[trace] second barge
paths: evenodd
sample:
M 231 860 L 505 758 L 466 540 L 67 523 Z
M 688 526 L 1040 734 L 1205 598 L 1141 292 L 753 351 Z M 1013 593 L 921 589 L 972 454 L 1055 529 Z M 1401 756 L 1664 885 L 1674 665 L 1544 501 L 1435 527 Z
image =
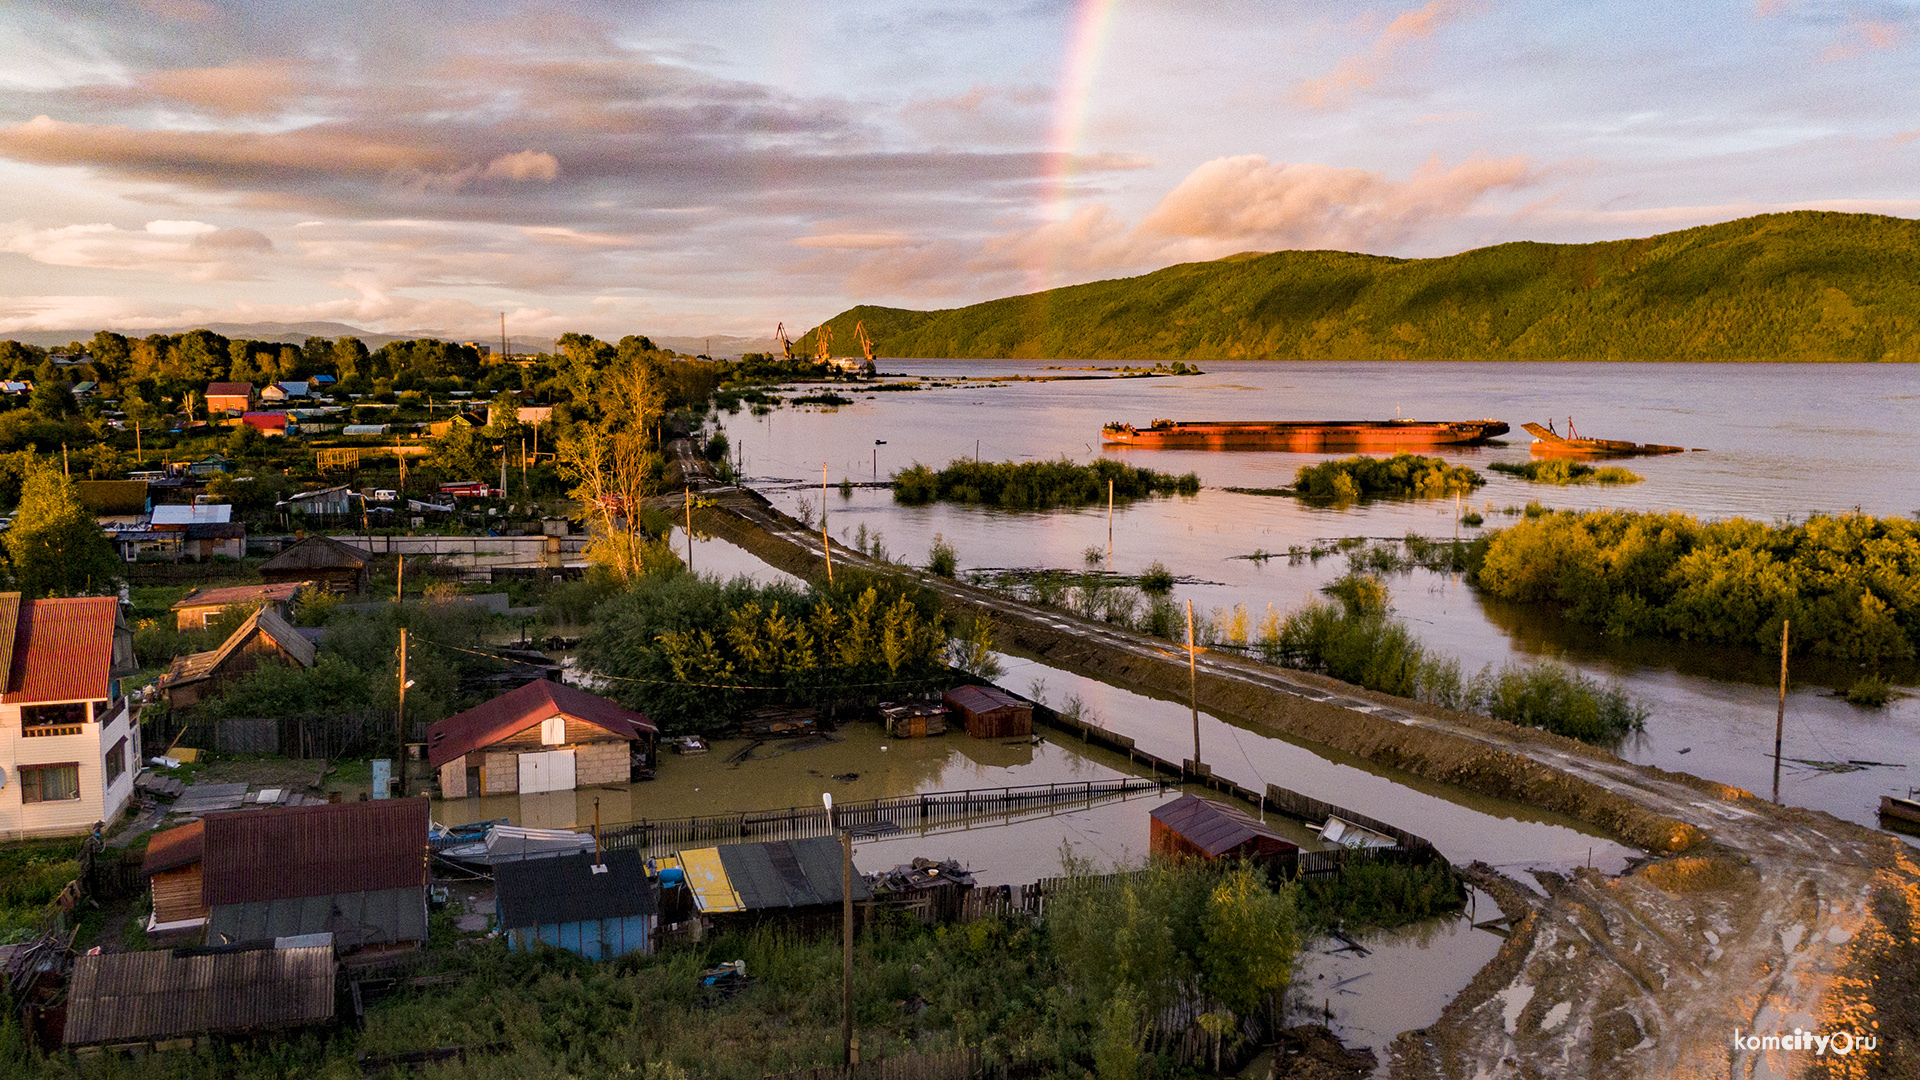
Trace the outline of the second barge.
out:
M 1509 425 L 1493 419 L 1456 422 L 1438 422 L 1403 419 L 1372 421 L 1244 421 L 1184 422 L 1156 419 L 1145 429 L 1122 423 L 1111 423 L 1102 428 L 1103 445 L 1159 449 L 1256 450 L 1311 452 L 1343 450 L 1392 451 L 1480 443 L 1506 433 Z

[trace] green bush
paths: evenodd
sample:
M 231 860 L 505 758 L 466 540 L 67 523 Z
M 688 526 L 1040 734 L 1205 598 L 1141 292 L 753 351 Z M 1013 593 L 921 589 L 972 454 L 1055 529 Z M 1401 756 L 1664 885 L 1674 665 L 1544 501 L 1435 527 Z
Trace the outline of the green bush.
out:
M 1521 463 L 1495 462 L 1488 464 L 1491 470 L 1519 477 L 1529 482 L 1558 485 L 1585 484 L 1616 485 L 1642 482 L 1645 478 L 1617 465 L 1597 467 L 1564 459 L 1555 458 Z
M 1337 928 L 1350 932 L 1399 927 L 1464 908 L 1467 891 L 1457 875 L 1444 862 L 1418 866 L 1401 863 L 1358 861 L 1333 877 L 1304 877 L 1299 884 L 1299 905 L 1303 924 L 1309 931 L 1320 932 Z
M 1535 727 L 1587 742 L 1610 745 L 1633 733 L 1643 731 L 1649 713 L 1617 686 L 1607 686 L 1559 664 L 1549 662 L 1523 667 L 1509 665 L 1498 672 L 1482 671 L 1468 691 L 1479 712 L 1517 725 Z
M 1083 466 L 1064 458 L 1054 461 L 1002 462 L 984 463 L 958 458 L 939 471 L 918 463 L 893 476 L 895 501 L 909 505 L 922 505 L 938 501 L 982 504 L 1010 509 L 1046 509 L 1065 506 L 1082 506 L 1107 501 L 1110 481 L 1114 500 L 1123 501 L 1164 494 L 1194 495 L 1201 485 L 1196 474 L 1173 476 L 1103 458 Z
M 949 579 L 955 576 L 957 569 L 957 553 L 954 547 L 937 533 L 929 552 L 928 570 L 935 575 Z
M 1450 465 L 1441 459 L 1400 452 L 1389 458 L 1360 455 L 1301 467 L 1296 474 L 1293 490 L 1296 495 L 1309 500 L 1342 503 L 1377 497 L 1441 497 L 1470 491 L 1486 482 L 1478 473 L 1467 467 Z
M 1859 679 L 1846 691 L 1845 698 L 1849 703 L 1863 707 L 1880 708 L 1888 704 L 1894 696 L 1893 687 L 1889 680 L 1878 674 L 1870 674 Z

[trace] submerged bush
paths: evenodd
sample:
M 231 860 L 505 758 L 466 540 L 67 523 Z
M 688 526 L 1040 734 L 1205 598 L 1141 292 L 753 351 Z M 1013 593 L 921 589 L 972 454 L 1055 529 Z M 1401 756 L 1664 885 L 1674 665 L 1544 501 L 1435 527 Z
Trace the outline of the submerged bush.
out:
M 1475 576 L 1477 586 L 1504 600 L 1553 603 L 1567 616 L 1621 636 L 1649 634 L 1777 650 L 1782 620 L 1792 620 L 1792 648 L 1842 660 L 1870 663 L 1913 657 L 1920 634 L 1920 521 L 1860 514 L 1809 517 L 1806 521 L 1766 524 L 1746 519 L 1706 522 L 1678 512 L 1589 511 L 1546 513 L 1502 530 L 1488 539 Z
M 1530 666 L 1508 666 L 1496 673 L 1484 669 L 1468 691 L 1479 712 L 1516 725 L 1535 727 L 1591 743 L 1614 744 L 1629 734 L 1643 730 L 1649 712 L 1631 700 L 1622 688 L 1604 684 L 1560 664 L 1548 662 Z
M 1891 701 L 1894 695 L 1892 684 L 1885 677 L 1878 674 L 1872 674 L 1863 677 L 1855 682 L 1845 693 L 1846 700 L 1851 704 L 1866 707 L 1876 708 L 1883 707 Z
M 1465 907 L 1466 889 L 1452 869 L 1443 862 L 1420 866 L 1383 862 L 1348 865 L 1339 875 L 1303 878 L 1299 884 L 1298 904 L 1304 927 L 1310 931 L 1341 929 L 1352 932 L 1403 926 Z
M 1487 481 L 1468 467 L 1450 465 L 1441 459 L 1400 452 L 1388 459 L 1361 455 L 1301 467 L 1295 476 L 1294 494 L 1306 499 L 1333 502 L 1349 502 L 1366 498 L 1400 496 L 1435 497 L 1470 491 Z
M 944 539 L 943 535 L 937 533 L 929 552 L 928 570 L 940 577 L 951 578 L 955 577 L 957 566 L 957 553 L 954 547 Z
M 1171 494 L 1193 495 L 1201 485 L 1196 473 L 1175 476 L 1102 458 L 1084 466 L 1063 458 L 1055 461 L 1001 462 L 985 463 L 958 458 L 939 471 L 918 463 L 892 477 L 896 502 L 916 506 L 937 501 L 983 504 L 1011 509 L 1046 509 L 1065 506 L 1082 506 L 1106 501 L 1110 488 L 1116 501 Z
M 1520 463 L 1494 462 L 1487 465 L 1490 470 L 1519 477 L 1529 482 L 1558 485 L 1585 484 L 1615 485 L 1642 482 L 1645 478 L 1619 466 L 1593 466 L 1564 459 L 1546 459 Z

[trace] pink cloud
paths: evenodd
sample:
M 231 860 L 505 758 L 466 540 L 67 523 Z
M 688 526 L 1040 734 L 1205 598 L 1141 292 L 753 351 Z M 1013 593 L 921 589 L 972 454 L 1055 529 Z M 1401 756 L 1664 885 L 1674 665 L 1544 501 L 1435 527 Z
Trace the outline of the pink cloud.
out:
M 1370 86 L 1388 71 L 1394 54 L 1409 43 L 1430 38 L 1441 27 L 1467 13 L 1469 6 L 1464 0 L 1430 0 L 1426 5 L 1397 15 L 1376 38 L 1370 49 L 1345 56 L 1325 76 L 1296 83 L 1291 96 L 1295 102 L 1311 109 L 1331 109 L 1348 104 L 1354 91 Z
M 245 280 L 255 277 L 256 258 L 272 252 L 273 245 L 265 235 L 251 228 L 223 228 L 199 221 L 155 220 L 140 230 L 123 230 L 111 224 L 95 223 L 36 229 L 23 221 L 0 226 L 0 251 L 23 255 L 45 265 L 136 271 L 156 271 L 192 281 Z
M 1896 47 L 1904 41 L 1906 34 L 1904 28 L 1894 23 L 1870 19 L 1859 19 L 1850 23 L 1844 38 L 1829 45 L 1820 55 L 1823 62 L 1843 61 L 1867 53 L 1887 50 Z

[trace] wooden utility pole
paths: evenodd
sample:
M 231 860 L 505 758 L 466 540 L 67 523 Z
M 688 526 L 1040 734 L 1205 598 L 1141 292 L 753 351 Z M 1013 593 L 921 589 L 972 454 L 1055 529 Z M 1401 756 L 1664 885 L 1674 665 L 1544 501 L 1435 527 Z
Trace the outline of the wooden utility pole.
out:
M 397 557 L 396 603 L 402 602 L 404 598 L 404 552 L 400 552 Z
M 854 916 L 852 889 L 852 856 L 853 840 L 850 830 L 842 829 L 841 834 L 843 858 L 843 1039 L 846 1050 L 846 1064 L 851 1067 L 859 1063 L 858 1045 L 853 1028 L 853 1002 L 852 979 Z
M 1113 525 L 1114 503 L 1114 481 L 1110 478 L 1108 484 L 1109 492 L 1107 561 L 1110 569 L 1113 555 Z
M 1786 702 L 1788 670 L 1789 620 L 1783 620 L 1781 642 L 1779 691 L 1776 724 L 1773 782 L 1773 802 L 1780 803 L 1780 784 L 1785 702 Z
M 691 489 L 688 485 L 685 493 L 686 507 L 686 528 L 688 553 L 687 558 L 687 568 L 690 574 L 693 570 L 693 528 L 691 518 Z
M 823 547 L 827 573 L 830 589 L 833 583 L 833 577 L 831 560 L 830 539 L 827 522 L 827 484 L 828 466 L 823 461 L 822 472 L 821 501 L 820 507 Z
M 403 626 L 399 631 L 398 699 L 397 716 L 397 750 L 395 770 L 399 778 L 399 794 L 401 798 L 407 797 L 406 735 L 405 722 L 405 696 L 408 685 L 407 672 L 407 630 Z
M 1200 736 L 1200 729 L 1197 707 L 1197 659 L 1192 602 L 1189 598 L 1186 605 L 1187 625 L 1187 633 L 1190 667 L 1190 703 L 1192 714 L 1194 745 L 1194 760 L 1195 771 L 1199 772 L 1202 767 Z

